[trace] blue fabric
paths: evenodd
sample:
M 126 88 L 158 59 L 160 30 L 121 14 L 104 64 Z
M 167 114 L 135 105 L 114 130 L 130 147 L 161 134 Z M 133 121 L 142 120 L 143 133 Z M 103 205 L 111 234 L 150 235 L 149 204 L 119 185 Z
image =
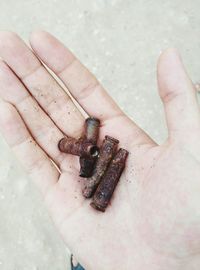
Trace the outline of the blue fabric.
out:
M 73 266 L 72 264 L 72 270 L 86 270 L 79 264 L 77 266 Z
M 73 265 L 73 255 L 71 255 L 71 270 L 85 270 L 78 262 L 78 265 L 76 266 Z

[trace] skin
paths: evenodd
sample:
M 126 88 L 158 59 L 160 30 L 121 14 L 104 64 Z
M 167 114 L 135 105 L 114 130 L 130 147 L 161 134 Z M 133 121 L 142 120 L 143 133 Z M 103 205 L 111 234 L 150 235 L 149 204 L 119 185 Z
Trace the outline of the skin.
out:
M 174 49 L 168 49 L 161 54 L 158 61 L 158 85 L 159 93 L 164 105 L 168 130 L 168 138 L 162 145 L 158 145 L 152 139 L 124 114 L 94 77 L 75 57 L 64 45 L 47 32 L 41 31 L 31 33 L 30 42 L 34 54 L 15 33 L 7 32 L 0 32 L 0 55 L 3 60 L 0 61 L 0 128 L 6 140 L 18 158 L 41 192 L 45 203 L 54 223 L 66 244 L 82 265 L 88 270 L 113 270 L 120 269 L 148 270 L 182 269 L 195 270 L 200 269 L 200 125 L 200 115 L 195 88 L 185 70 L 178 52 Z M 77 137 L 81 135 L 84 120 L 83 116 L 67 94 L 48 72 L 37 58 L 42 60 L 63 82 L 71 94 L 88 114 L 101 119 L 102 124 L 100 137 L 101 141 L 106 134 L 110 135 L 120 140 L 121 147 L 128 149 L 130 153 L 127 161 L 127 165 L 119 183 L 110 205 L 105 213 L 97 212 L 89 205 L 90 201 L 84 199 L 81 193 L 83 182 L 78 176 L 79 165 L 78 158 L 58 152 L 57 142 L 65 135 Z

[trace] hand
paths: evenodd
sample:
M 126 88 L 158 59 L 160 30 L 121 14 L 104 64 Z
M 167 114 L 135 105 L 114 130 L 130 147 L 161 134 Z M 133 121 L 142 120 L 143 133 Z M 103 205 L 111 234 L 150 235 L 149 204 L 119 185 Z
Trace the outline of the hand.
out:
M 30 41 L 34 54 L 16 34 L 5 32 L 0 32 L 0 56 L 4 59 L 0 63 L 0 95 L 2 99 L 0 106 L 0 126 L 5 138 L 43 195 L 46 204 L 54 222 L 66 243 L 79 261 L 87 269 L 103 270 L 130 269 L 138 270 L 193 269 L 200 269 L 200 128 L 200 115 L 194 87 L 191 81 L 188 77 L 178 54 L 174 49 L 167 50 L 160 56 L 158 64 L 158 77 L 159 93 L 164 104 L 169 134 L 168 138 L 164 144 L 158 145 L 121 111 L 98 82 L 70 51 L 51 35 L 42 31 L 32 33 Z M 129 150 L 130 154 L 127 161 L 127 165 L 109 207 L 105 213 L 97 212 L 89 205 L 90 201 L 84 199 L 81 193 L 83 182 L 78 176 L 79 165 L 78 158 L 59 152 L 57 145 L 59 140 L 66 134 L 70 136 L 79 137 L 82 131 L 84 118 L 67 94 L 45 68 L 38 59 L 42 60 L 63 82 L 77 101 L 88 114 L 100 118 L 102 125 L 100 139 L 108 134 L 120 140 L 120 145 Z

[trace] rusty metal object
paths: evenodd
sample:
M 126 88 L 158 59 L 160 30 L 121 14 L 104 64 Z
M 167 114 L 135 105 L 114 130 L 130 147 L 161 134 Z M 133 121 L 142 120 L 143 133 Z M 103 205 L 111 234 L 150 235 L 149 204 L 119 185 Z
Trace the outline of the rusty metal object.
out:
M 98 187 L 93 197 L 93 199 L 91 205 L 94 208 L 100 211 L 104 212 L 110 201 L 114 191 L 116 187 L 125 166 L 126 159 L 128 155 L 128 151 L 124 149 L 120 148 L 110 163 L 110 164 Z
M 97 142 L 99 134 L 100 120 L 96 118 L 92 117 L 90 117 L 86 119 L 85 124 L 85 136 L 87 141 L 93 143 L 95 146 L 97 143 Z
M 97 161 L 93 176 L 87 180 L 85 186 L 83 190 L 83 193 L 84 197 L 88 198 L 92 197 L 92 196 L 96 190 L 97 187 L 109 164 L 117 150 L 117 148 L 119 141 L 109 136 L 106 136 L 104 140 L 100 149 L 100 152 L 99 157 Z
M 94 169 L 95 164 L 97 160 L 97 158 L 98 156 L 94 157 L 80 157 L 79 162 L 80 163 L 80 167 L 79 176 L 82 177 L 87 178 L 92 176 Z
M 87 142 L 92 143 L 95 147 L 97 144 L 99 134 L 100 120 L 96 118 L 92 117 L 90 117 L 85 120 L 85 129 L 83 137 L 82 137 L 85 142 Z M 80 159 L 80 171 L 79 176 L 84 177 L 91 177 L 93 172 L 94 166 L 96 162 L 97 158 L 97 156 L 89 156 L 85 157 L 81 156 Z
M 91 142 L 84 141 L 81 139 L 77 139 L 69 137 L 64 137 L 66 138 L 63 138 L 59 141 L 58 146 L 59 150 L 62 152 L 83 157 L 94 157 L 98 156 L 99 150 L 97 146 L 92 144 Z

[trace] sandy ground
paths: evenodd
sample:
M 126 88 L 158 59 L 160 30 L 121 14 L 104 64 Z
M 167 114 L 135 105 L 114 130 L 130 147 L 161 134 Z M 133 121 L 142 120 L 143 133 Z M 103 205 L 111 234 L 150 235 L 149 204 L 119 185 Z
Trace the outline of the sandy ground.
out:
M 29 34 L 33 29 L 42 28 L 52 32 L 70 47 L 87 66 L 93 71 L 109 92 L 126 112 L 134 120 L 159 143 L 163 142 L 167 135 L 162 105 L 157 94 L 156 71 L 156 61 L 161 51 L 168 47 L 175 47 L 179 49 L 193 81 L 200 81 L 200 19 L 199 12 L 200 4 L 199 0 L 175 0 L 171 1 L 145 0 L 49 0 L 42 1 L 35 0 L 0 0 L 0 29 L 16 31 L 27 41 Z M 69 269 L 67 265 L 69 260 L 65 246 L 54 228 L 37 191 L 29 180 L 5 143 L 2 137 L 0 137 L 0 211 L 1 215 L 0 224 L 0 269 L 7 270 L 60 270 Z

